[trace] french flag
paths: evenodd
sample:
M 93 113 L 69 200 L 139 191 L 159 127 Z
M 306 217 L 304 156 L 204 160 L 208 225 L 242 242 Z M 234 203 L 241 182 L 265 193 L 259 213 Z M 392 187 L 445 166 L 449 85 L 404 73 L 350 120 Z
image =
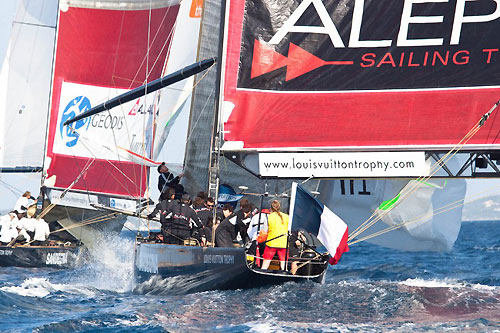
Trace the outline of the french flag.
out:
M 348 237 L 348 227 L 345 222 L 328 208 L 312 196 L 301 186 L 294 182 L 292 185 L 292 195 L 290 209 L 291 222 L 290 223 L 290 229 L 297 230 L 304 230 L 309 232 L 317 237 L 329 252 L 331 257 L 329 263 L 333 265 L 337 264 L 344 252 L 348 252 L 349 248 L 347 243 Z

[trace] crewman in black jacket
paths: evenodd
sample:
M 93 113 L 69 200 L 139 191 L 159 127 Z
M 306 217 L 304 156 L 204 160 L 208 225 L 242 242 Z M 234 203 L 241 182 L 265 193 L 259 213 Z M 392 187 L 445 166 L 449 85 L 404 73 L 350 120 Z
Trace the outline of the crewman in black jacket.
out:
M 199 232 L 201 242 L 203 246 L 206 241 L 206 237 L 202 227 L 202 225 L 195 211 L 190 206 L 190 196 L 187 194 L 183 194 L 180 204 L 173 205 L 168 209 L 168 213 L 172 213 L 171 227 L 167 236 L 167 243 L 172 244 L 184 244 L 184 240 L 190 238 L 192 229 Z
M 173 173 L 169 172 L 169 168 L 165 165 L 165 161 L 160 165 L 159 165 L 157 169 L 160 174 L 158 180 L 158 189 L 160 192 L 160 199 L 162 199 L 161 194 L 165 192 L 166 191 L 168 187 L 174 188 L 178 193 L 180 190 L 181 185 L 179 184 L 181 177 L 182 179 L 183 174 L 180 174 L 176 177 L 174 177 Z
M 233 247 L 233 240 L 236 236 L 235 229 L 236 217 L 233 213 L 234 208 L 230 204 L 225 204 L 222 210 L 225 218 L 219 225 L 216 230 L 215 235 L 215 243 L 217 247 Z
M 213 215 L 214 207 L 215 203 L 213 198 L 210 197 L 205 200 L 198 198 L 203 202 L 197 205 L 193 204 L 193 209 L 195 210 L 203 225 L 207 239 L 208 242 L 212 242 Z
M 245 244 L 250 241 L 247 231 L 250 223 L 251 218 L 252 204 L 248 204 L 240 207 L 242 208 L 234 214 L 237 216 L 235 229 L 236 237 L 238 233 L 239 234 L 244 244 Z
M 237 238 L 238 232 L 242 240 L 245 245 L 249 240 L 247 232 L 248 225 L 244 221 L 250 217 L 251 209 L 251 205 L 244 205 L 239 211 L 226 217 L 220 224 L 217 228 L 216 233 L 216 246 L 221 247 L 233 247 L 233 243 L 237 243 Z M 223 207 L 230 206 L 232 210 L 232 206 L 229 205 L 226 205 Z
M 169 212 L 173 205 L 179 204 L 174 200 L 175 194 L 175 190 L 172 188 L 167 188 L 165 195 L 166 199 L 161 201 L 157 204 L 155 208 L 146 218 L 151 219 L 156 216 L 158 212 L 160 213 L 161 233 L 162 231 L 163 239 L 164 243 L 167 243 L 167 237 L 169 233 L 169 229 L 171 228 L 172 224 L 171 214 Z

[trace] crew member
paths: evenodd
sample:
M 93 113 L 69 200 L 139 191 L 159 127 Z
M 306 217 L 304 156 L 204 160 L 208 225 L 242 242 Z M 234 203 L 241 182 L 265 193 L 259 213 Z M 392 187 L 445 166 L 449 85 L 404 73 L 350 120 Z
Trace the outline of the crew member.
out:
M 295 230 L 291 232 L 288 242 L 288 251 L 289 260 L 291 264 L 290 272 L 295 275 L 298 269 L 298 261 L 304 251 L 304 247 L 306 244 L 306 239 L 302 231 Z
M 17 233 L 16 227 L 18 223 L 17 215 L 17 211 L 12 211 L 5 215 L 0 218 L 1 227 L 0 238 L 0 244 L 5 245 L 9 244 L 13 238 L 17 237 L 18 231 Z
M 256 213 L 251 219 L 250 225 L 247 231 L 249 238 L 253 241 L 257 239 L 258 232 L 256 231 L 267 231 L 268 227 L 267 228 L 267 223 L 269 212 L 270 214 L 269 209 L 267 209 L 263 208 L 260 213 Z M 260 228 L 259 226 L 260 223 Z
M 201 205 L 195 201 L 193 208 L 196 212 L 203 226 L 205 233 L 208 242 L 212 243 L 212 235 L 213 219 L 214 221 L 213 215 L 213 211 L 215 203 L 213 198 L 210 197 L 205 200 L 201 199 Z
M 253 209 L 253 205 L 247 202 L 246 204 L 242 205 L 240 204 L 241 209 L 235 213 L 236 217 L 235 232 L 235 236 L 234 240 L 241 239 L 244 245 L 250 241 L 247 231 L 251 218 L 251 213 Z
M 33 241 L 30 245 L 37 246 L 42 246 L 46 245 L 46 242 L 50 234 L 50 229 L 48 224 L 45 220 L 41 218 L 42 219 L 33 219 L 35 222 L 35 230 L 34 234 Z
M 288 222 L 289 218 L 288 215 L 280 211 L 281 207 L 279 201 L 273 200 L 271 204 L 271 213 L 268 218 L 268 233 L 266 247 L 264 251 L 262 269 L 268 269 L 270 263 L 276 252 L 277 252 L 279 257 L 281 270 L 285 270 L 285 262 L 287 242 L 288 226 Z
M 33 239 L 35 232 L 35 219 L 27 217 L 27 213 L 19 213 L 18 216 L 19 222 L 21 226 L 27 233 L 30 237 L 32 239 Z
M 179 183 L 183 175 L 182 173 L 180 174 L 176 177 L 170 172 L 168 168 L 165 164 L 165 162 L 164 162 L 160 165 L 159 165 L 157 169 L 160 174 L 158 180 L 158 188 L 160 192 L 160 194 L 164 193 L 168 187 L 174 188 L 176 193 L 181 191 L 181 186 Z M 160 195 L 160 199 L 161 201 L 161 197 Z
M 172 244 L 177 244 L 184 245 L 184 240 L 190 238 L 192 231 L 199 231 L 199 241 L 200 239 L 203 246 L 206 241 L 206 237 L 203 231 L 202 225 L 195 211 L 190 207 L 190 197 L 188 194 L 184 194 L 181 199 L 181 203 L 168 208 L 167 213 L 172 213 L 172 218 L 171 227 L 167 235 L 167 243 Z
M 237 217 L 233 212 L 234 208 L 229 204 L 225 204 L 223 207 L 223 211 L 224 219 L 219 225 L 216 230 L 215 237 L 215 243 L 217 247 L 233 247 L 233 241 L 236 237 L 236 229 L 235 229 Z
M 25 212 L 28 210 L 29 204 L 29 200 L 35 200 L 37 199 L 33 197 L 29 191 L 25 191 L 22 196 L 17 200 L 15 205 L 14 208 L 17 212 Z
M 13 238 L 9 244 L 10 245 L 12 245 L 14 243 L 18 243 L 22 244 L 29 243 L 31 239 L 31 238 L 23 227 L 21 222 L 18 221 L 17 225 L 16 226 L 16 230 L 17 234 L 14 239 Z
M 146 218 L 151 219 L 156 216 L 159 211 L 160 215 L 161 231 L 163 236 L 163 240 L 166 244 L 168 238 L 167 236 L 169 232 L 168 230 L 172 227 L 172 214 L 168 212 L 170 212 L 173 206 L 180 204 L 174 199 L 175 195 L 175 191 L 172 187 L 168 187 L 165 193 L 166 200 L 163 200 L 158 203 L 153 211 Z

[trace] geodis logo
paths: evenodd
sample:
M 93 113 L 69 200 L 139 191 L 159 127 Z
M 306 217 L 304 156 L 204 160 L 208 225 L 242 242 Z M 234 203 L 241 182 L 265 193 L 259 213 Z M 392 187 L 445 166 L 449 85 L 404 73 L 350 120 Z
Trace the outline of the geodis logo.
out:
M 315 91 L 437 88 L 499 85 L 500 81 L 500 48 L 498 36 L 500 29 L 500 0 L 379 0 L 375 1 L 359 0 L 294 0 L 285 2 L 280 0 L 247 0 L 245 5 L 239 64 L 238 87 L 271 90 L 310 90 Z
M 91 118 L 89 117 L 77 121 L 70 126 L 64 126 L 63 124 L 68 120 L 72 119 L 78 115 L 92 108 L 89 99 L 84 96 L 78 96 L 73 99 L 68 103 L 63 111 L 59 127 L 61 137 L 64 143 L 68 147 L 72 147 L 76 145 L 78 141 L 79 137 L 78 131 L 87 130 L 90 124 Z

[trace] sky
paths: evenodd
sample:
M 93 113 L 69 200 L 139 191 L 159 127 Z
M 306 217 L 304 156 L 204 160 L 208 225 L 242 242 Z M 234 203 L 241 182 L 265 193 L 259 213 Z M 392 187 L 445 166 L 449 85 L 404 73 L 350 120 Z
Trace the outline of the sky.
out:
M 23 174 L 18 175 L 0 174 L 0 211 L 11 209 L 22 192 L 29 190 L 37 197 L 40 183 L 40 174 L 33 174 L 29 175 Z M 18 0 L 0 1 L 0 33 L 0 61 L 3 62 L 10 35 L 11 21 L 14 17 L 17 8 Z M 472 179 L 467 181 L 468 188 L 467 192 L 466 201 L 470 198 L 475 197 L 486 188 L 490 188 L 497 183 L 500 191 L 500 183 L 499 179 Z M 5 183 L 11 184 L 9 188 Z

